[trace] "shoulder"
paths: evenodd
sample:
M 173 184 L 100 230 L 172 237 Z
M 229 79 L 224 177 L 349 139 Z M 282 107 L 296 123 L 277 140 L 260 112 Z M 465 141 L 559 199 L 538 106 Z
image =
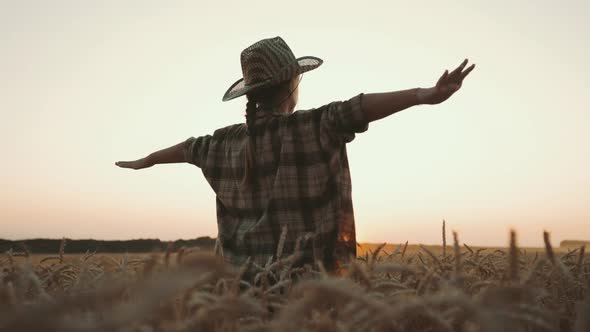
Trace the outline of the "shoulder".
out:
M 302 109 L 296 111 L 286 117 L 286 121 L 291 124 L 296 124 L 307 123 L 309 124 L 319 120 L 323 111 L 326 109 L 327 105 L 325 105 L 318 108 Z
M 318 124 L 322 121 L 322 117 L 327 113 L 331 112 L 339 107 L 344 102 L 340 101 L 333 101 L 317 107 L 306 109 L 301 109 L 294 112 L 287 117 L 287 122 L 291 124 Z
M 327 111 L 335 110 L 344 106 L 360 103 L 360 96 L 356 96 L 347 100 L 335 100 L 322 105 L 321 106 L 308 109 L 297 110 L 289 116 L 299 119 L 304 120 L 309 120 L 320 116 Z
M 239 123 L 241 124 L 234 124 L 215 130 L 212 136 L 214 139 L 219 140 L 229 139 L 231 138 L 240 137 L 246 135 L 246 127 L 244 123 Z

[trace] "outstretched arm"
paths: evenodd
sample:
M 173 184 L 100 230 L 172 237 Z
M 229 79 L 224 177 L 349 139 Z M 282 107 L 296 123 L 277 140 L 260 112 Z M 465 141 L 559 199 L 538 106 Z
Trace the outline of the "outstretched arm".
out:
M 147 168 L 157 164 L 172 163 L 179 163 L 186 162 L 184 153 L 185 141 L 170 147 L 152 153 L 146 157 L 133 161 L 119 161 L 114 164 L 123 168 L 140 169 Z
M 363 94 L 361 109 L 362 108 L 365 114 L 367 121 L 371 122 L 385 117 L 413 106 L 423 104 L 437 104 L 443 102 L 460 89 L 463 79 L 475 68 L 475 63 L 463 71 L 468 61 L 466 58 L 459 67 L 449 73 L 447 69 L 439 79 L 434 87 L 428 88 L 417 88 L 392 92 Z

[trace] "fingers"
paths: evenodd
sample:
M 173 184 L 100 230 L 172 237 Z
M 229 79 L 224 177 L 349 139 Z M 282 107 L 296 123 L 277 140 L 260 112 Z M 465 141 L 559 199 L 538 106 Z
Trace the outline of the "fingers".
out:
M 475 64 L 472 64 L 471 66 L 466 69 L 466 70 L 461 73 L 460 77 L 461 81 L 475 68 Z
M 450 73 L 450 76 L 453 77 L 457 76 L 463 69 L 467 63 L 468 61 L 468 59 L 465 59 L 457 68 Z
M 440 86 L 440 85 L 444 84 L 447 79 L 449 74 L 447 69 L 445 71 L 441 77 L 439 79 L 436 84 L 436 86 Z
M 119 161 L 115 162 L 115 165 L 124 168 L 133 168 L 133 164 L 132 162 L 124 161 Z
M 449 74 L 449 79 L 447 79 L 451 82 L 462 82 L 463 79 L 474 69 L 475 65 L 474 63 L 465 70 L 463 70 L 465 67 L 469 59 L 465 59 L 458 67 Z
M 475 68 L 475 64 L 471 64 L 465 71 L 464 69 L 468 62 L 467 57 L 459 66 L 450 73 L 446 69 L 435 85 L 440 88 L 441 86 L 446 85 L 451 83 L 458 84 L 460 88 L 461 83 L 466 76 Z

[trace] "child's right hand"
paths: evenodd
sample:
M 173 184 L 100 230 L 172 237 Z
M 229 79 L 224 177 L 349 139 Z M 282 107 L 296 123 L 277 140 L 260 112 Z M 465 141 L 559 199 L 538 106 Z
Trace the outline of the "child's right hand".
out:
M 128 168 L 136 170 L 146 168 L 153 166 L 153 162 L 151 164 L 147 158 L 142 158 L 134 161 L 119 161 L 115 162 L 115 165 L 120 167 L 123 168 Z
M 473 64 L 465 70 L 464 69 L 469 59 L 465 59 L 457 68 L 450 73 L 446 70 L 439 79 L 434 87 L 420 90 L 417 94 L 421 103 L 435 105 L 433 104 L 438 104 L 448 99 L 453 94 L 461 88 L 464 79 L 474 68 L 476 64 Z

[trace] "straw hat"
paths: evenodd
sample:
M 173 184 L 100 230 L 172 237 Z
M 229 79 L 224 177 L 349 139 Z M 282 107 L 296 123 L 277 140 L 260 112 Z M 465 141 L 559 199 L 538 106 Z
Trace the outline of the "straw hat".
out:
M 282 38 L 278 37 L 260 40 L 242 51 L 241 56 L 241 64 L 243 77 L 230 86 L 223 96 L 222 100 L 227 101 L 244 95 L 258 89 L 275 85 L 287 81 L 300 74 L 314 69 L 318 67 L 323 63 L 322 59 L 311 56 L 307 56 L 296 58 L 290 48 Z

